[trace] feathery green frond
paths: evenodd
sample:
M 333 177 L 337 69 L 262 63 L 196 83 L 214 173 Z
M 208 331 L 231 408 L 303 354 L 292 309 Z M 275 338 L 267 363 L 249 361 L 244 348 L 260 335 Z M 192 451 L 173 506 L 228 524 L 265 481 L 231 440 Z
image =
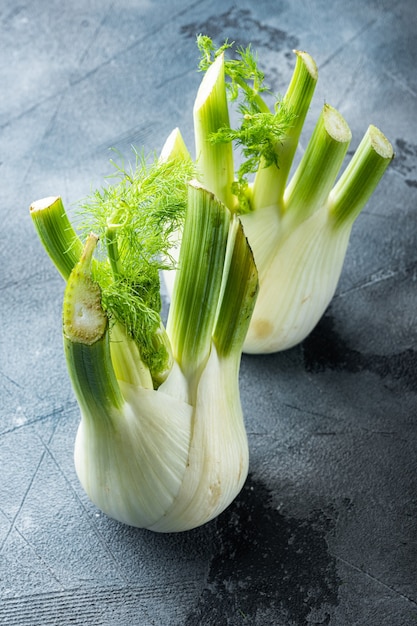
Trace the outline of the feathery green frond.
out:
M 80 227 L 83 232 L 95 231 L 99 236 L 101 243 L 99 255 L 103 261 L 96 266 L 95 278 L 102 288 L 102 304 L 111 319 L 124 325 L 128 333 L 139 345 L 142 358 L 151 370 L 159 371 L 165 367 L 169 356 L 163 346 L 155 351 L 154 335 L 160 330 L 160 313 L 161 307 L 159 270 L 173 268 L 174 262 L 170 253 L 172 249 L 172 236 L 182 223 L 187 201 L 187 183 L 192 176 L 193 164 L 177 158 L 166 162 L 155 160 L 149 164 L 145 156 L 135 151 L 135 165 L 114 164 L 116 182 L 100 189 L 82 203 L 80 213 L 82 220 Z

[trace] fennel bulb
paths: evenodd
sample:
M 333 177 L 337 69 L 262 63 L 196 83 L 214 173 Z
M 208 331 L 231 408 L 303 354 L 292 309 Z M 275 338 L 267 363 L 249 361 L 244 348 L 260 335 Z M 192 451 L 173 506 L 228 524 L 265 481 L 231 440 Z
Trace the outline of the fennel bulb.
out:
M 378 128 L 370 126 L 342 175 L 337 179 L 351 141 L 351 132 L 343 116 L 329 104 L 325 104 L 301 160 L 290 179 L 290 172 L 300 136 L 318 79 L 317 65 L 308 53 L 295 50 L 296 62 L 292 78 L 283 99 L 275 103 L 273 111 L 267 106 L 264 95 L 263 77 L 251 48 L 237 50 L 237 59 L 226 60 L 227 43 L 216 51 L 209 37 L 199 36 L 197 41 L 202 54 L 200 68 L 205 72 L 196 96 L 193 113 L 197 177 L 234 212 L 239 215 L 254 256 L 259 275 L 260 291 L 243 349 L 247 353 L 268 353 L 287 349 L 301 342 L 314 328 L 334 295 L 341 274 L 353 223 L 375 189 L 393 156 L 392 146 Z M 160 156 L 162 162 L 178 157 L 188 161 L 192 159 L 181 137 L 180 129 L 176 128 L 167 139 Z M 228 100 L 234 102 L 240 93 L 242 123 L 239 129 L 230 128 Z M 242 147 L 243 161 L 235 174 L 233 143 Z M 164 274 L 168 291 L 172 291 L 172 276 Z
M 74 454 L 75 466 L 80 482 L 93 503 L 109 516 L 123 523 L 160 532 L 184 531 L 206 523 L 224 510 L 241 490 L 247 475 L 249 455 L 238 385 L 241 350 L 258 291 L 257 271 L 239 219 L 197 182 L 190 181 L 177 188 L 176 201 L 185 204 L 184 230 L 166 329 L 160 318 L 158 297 L 149 297 L 159 265 L 152 248 L 151 258 L 137 259 L 146 242 L 135 248 L 142 235 L 141 226 L 153 211 L 159 219 L 153 225 L 156 242 L 164 256 L 170 211 L 175 198 L 167 194 L 166 205 L 155 192 L 155 178 L 166 166 L 158 164 L 150 174 L 140 172 L 140 193 L 126 203 L 127 189 L 136 184 L 137 174 L 125 177 L 122 185 L 97 194 L 90 208 L 102 226 L 101 240 L 91 232 L 84 245 L 73 228 L 59 198 L 48 198 L 32 203 L 31 213 L 35 227 L 48 253 L 66 281 L 63 309 L 63 336 L 68 370 L 81 413 Z M 151 192 L 147 197 L 145 189 L 151 179 Z

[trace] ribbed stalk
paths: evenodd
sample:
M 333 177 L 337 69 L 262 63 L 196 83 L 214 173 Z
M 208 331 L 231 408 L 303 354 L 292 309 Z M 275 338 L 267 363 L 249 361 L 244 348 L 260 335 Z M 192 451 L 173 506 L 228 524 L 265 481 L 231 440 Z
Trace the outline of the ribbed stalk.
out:
M 230 217 L 229 211 L 207 190 L 194 183 L 189 186 L 189 196 L 179 259 L 179 268 L 176 275 L 170 310 L 167 323 L 167 331 L 170 338 L 174 358 L 180 365 L 186 377 L 194 377 L 205 364 L 209 353 L 221 286 Z
M 117 224 L 111 224 L 107 225 L 105 237 L 107 252 L 108 257 L 114 278 L 120 274 L 122 269 L 119 250 L 117 234 L 118 227 Z
M 126 382 L 132 385 L 150 389 L 154 388 L 152 377 L 148 367 L 143 363 L 138 345 L 128 334 L 125 328 L 120 324 L 116 322 L 111 328 L 110 337 L 111 358 L 115 374 L 118 381 Z
M 101 298 L 99 286 L 91 278 L 91 262 L 97 239 L 93 234 L 88 238 L 80 260 L 75 266 L 69 277 L 65 291 L 63 309 L 63 325 L 64 343 L 68 369 L 77 399 L 86 414 L 100 416 L 109 420 L 109 410 L 122 407 L 124 401 L 114 371 L 110 354 L 107 316 L 101 308 Z
M 235 200 L 231 190 L 234 179 L 234 169 L 233 150 L 231 142 L 212 143 L 209 139 L 210 135 L 221 128 L 230 126 L 228 106 L 226 92 L 224 68 L 224 56 L 222 53 L 206 72 L 198 90 L 193 110 L 197 175 L 199 181 L 221 201 L 232 210 Z
M 285 135 L 284 139 L 276 144 L 276 152 L 278 160 L 278 166 L 273 164 L 265 168 L 265 162 L 261 162 L 254 181 L 252 193 L 252 209 L 256 210 L 274 204 L 280 207 L 282 203 L 284 193 L 289 173 L 297 147 L 299 139 L 315 89 L 318 77 L 317 67 L 311 56 L 304 52 L 295 50 L 296 63 L 290 83 L 282 102 L 288 111 L 294 115 L 294 119 Z
M 340 170 L 351 140 L 351 132 L 342 115 L 327 103 L 322 110 L 305 152 L 285 192 L 284 199 L 284 210 L 293 226 L 306 219 L 324 204 Z
M 78 263 L 83 254 L 83 246 L 69 220 L 60 197 L 48 197 L 35 202 L 30 206 L 30 213 L 41 241 L 47 252 L 64 279 L 70 283 L 67 289 L 64 310 L 68 312 L 67 323 L 71 322 L 72 315 L 77 322 L 78 318 L 74 311 L 74 298 L 82 296 L 86 297 L 88 290 L 84 291 L 85 285 L 82 280 L 72 278 L 69 282 L 71 273 Z M 153 388 L 152 380 L 149 370 L 141 360 L 137 344 L 127 336 L 126 330 L 117 322 L 112 328 L 110 345 L 112 362 L 115 368 L 117 379 L 147 388 Z M 113 260 L 115 265 L 117 252 L 117 240 L 110 235 L 114 233 L 109 227 L 108 236 L 108 248 L 112 250 L 114 256 L 109 255 Z M 78 329 L 73 325 L 71 330 L 66 329 L 75 342 Z M 68 358 L 72 363 L 71 348 L 65 339 Z M 91 293 L 98 292 L 98 285 L 90 285 Z M 93 266 L 97 262 L 90 256 L 90 261 Z M 94 239 L 90 239 L 89 247 Z
M 73 228 L 69 220 L 60 197 L 47 197 L 33 203 L 30 207 L 30 212 L 35 228 L 44 247 L 49 256 L 64 279 L 67 280 L 74 266 L 78 261 L 82 253 L 83 247 L 82 243 Z
M 371 125 L 368 129 L 348 165 L 329 196 L 329 210 L 334 219 L 337 226 L 347 223 L 352 224 L 363 208 L 374 191 L 388 166 L 394 156 L 392 145 L 379 129 Z
M 258 292 L 258 276 L 252 252 L 249 246 L 239 219 L 235 217 L 232 221 L 230 227 L 225 262 L 222 288 L 216 323 L 213 335 L 219 357 L 226 356 L 235 353 L 239 363 L 243 344 L 249 325 Z
M 108 421 L 111 410 L 121 408 L 124 402 L 112 365 L 110 356 L 108 332 L 104 336 L 91 345 L 74 342 L 65 337 L 64 345 L 68 371 L 77 400 L 85 416 L 94 417 Z

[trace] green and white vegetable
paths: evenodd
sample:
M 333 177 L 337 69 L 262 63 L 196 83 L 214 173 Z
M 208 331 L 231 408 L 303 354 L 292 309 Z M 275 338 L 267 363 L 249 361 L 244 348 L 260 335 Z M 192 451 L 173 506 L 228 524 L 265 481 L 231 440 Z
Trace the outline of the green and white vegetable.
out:
M 256 268 L 239 219 L 196 181 L 188 181 L 191 170 L 173 161 L 145 167 L 142 162 L 134 173 L 122 172 L 122 181 L 96 193 L 83 209 L 93 216 L 82 229 L 92 227 L 97 234 L 89 233 L 84 243 L 72 225 L 59 197 L 44 198 L 31 205 L 31 217 L 42 242 L 66 282 L 63 307 L 63 335 L 68 370 L 81 411 L 81 419 L 75 443 L 75 466 L 81 484 L 92 501 L 109 516 L 124 523 L 161 532 L 183 531 L 202 525 L 222 512 L 240 491 L 248 472 L 248 445 L 240 401 L 238 379 L 242 347 L 259 288 Z M 166 328 L 162 322 L 158 271 L 168 267 L 172 233 L 178 230 L 178 216 L 184 212 L 182 241 Z
M 202 53 L 201 67 L 205 72 L 194 103 L 195 160 L 198 179 L 240 217 L 253 252 L 259 275 L 260 291 L 244 345 L 244 351 L 251 353 L 267 353 L 287 349 L 301 342 L 314 328 L 334 295 L 342 269 L 353 223 L 377 186 L 393 156 L 392 146 L 379 129 L 369 126 L 358 148 L 338 179 L 351 139 L 351 131 L 341 114 L 328 104 L 324 105 L 314 130 L 298 165 L 290 177 L 297 146 L 318 78 L 317 65 L 308 53 L 297 51 L 294 73 L 284 97 L 276 101 L 272 109 L 266 104 L 267 94 L 256 58 L 250 48 L 237 50 L 237 58 L 226 60 L 227 43 L 216 52 L 210 38 L 200 36 L 197 41 Z M 187 160 L 192 159 L 176 127 L 167 140 L 161 155 L 163 162 L 177 156 Z M 240 95 L 239 108 L 242 122 L 239 128 L 231 129 L 229 107 Z M 241 163 L 236 171 L 234 144 L 242 148 Z M 172 290 L 172 276 L 165 276 L 168 290 Z

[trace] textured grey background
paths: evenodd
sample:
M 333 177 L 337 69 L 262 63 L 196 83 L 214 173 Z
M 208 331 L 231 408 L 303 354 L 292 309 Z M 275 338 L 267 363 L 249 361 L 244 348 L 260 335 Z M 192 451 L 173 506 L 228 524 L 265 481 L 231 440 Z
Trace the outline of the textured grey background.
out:
M 21 3 L 3 0 L 0 7 L 0 323 L 0 624 L 5 625 L 160 625 L 393 626 L 417 625 L 417 489 L 416 472 L 417 438 L 416 200 L 417 196 L 417 34 L 415 1 L 244 1 L 56 0 Z M 304 344 L 279 355 L 242 358 L 241 391 L 251 450 L 250 478 L 240 496 L 219 519 L 198 530 L 178 535 L 160 535 L 123 526 L 105 517 L 87 500 L 74 474 L 72 452 L 79 415 L 64 364 L 60 329 L 63 285 L 36 238 L 28 213 L 29 203 L 46 195 L 61 195 L 69 210 L 110 172 L 110 146 L 129 156 L 131 144 L 158 152 L 171 129 L 178 124 L 192 148 L 192 106 L 199 80 L 195 36 L 201 31 L 221 42 L 227 37 L 241 44 L 254 43 L 272 88 L 284 92 L 294 66 L 293 47 L 307 50 L 318 62 L 320 79 L 302 139 L 304 145 L 324 100 L 339 108 L 351 126 L 355 148 L 370 122 L 380 127 L 393 142 L 397 156 L 372 199 L 356 223 L 338 291 L 323 320 Z

